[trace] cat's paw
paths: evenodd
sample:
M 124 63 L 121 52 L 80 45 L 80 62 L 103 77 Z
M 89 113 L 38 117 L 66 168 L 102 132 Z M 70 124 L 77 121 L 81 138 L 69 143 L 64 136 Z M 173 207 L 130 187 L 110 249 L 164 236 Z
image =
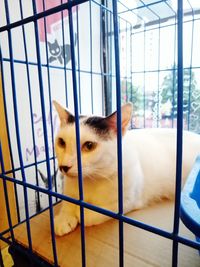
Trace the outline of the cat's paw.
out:
M 61 216 L 57 215 L 59 216 L 55 216 L 54 220 L 54 224 L 55 234 L 58 236 L 62 236 L 71 232 L 75 229 L 78 223 L 78 219 L 74 216 L 69 215 L 67 216 Z

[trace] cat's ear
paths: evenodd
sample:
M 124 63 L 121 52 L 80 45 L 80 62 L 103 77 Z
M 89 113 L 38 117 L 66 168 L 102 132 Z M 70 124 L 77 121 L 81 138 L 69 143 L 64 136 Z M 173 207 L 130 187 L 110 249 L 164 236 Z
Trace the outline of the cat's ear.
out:
M 126 131 L 128 128 L 130 120 L 131 120 L 133 107 L 132 103 L 128 102 L 130 103 L 127 103 L 121 107 L 121 116 L 122 130 L 122 134 L 123 136 L 126 132 Z M 108 124 L 111 129 L 114 130 L 115 133 L 117 133 L 117 111 L 113 113 L 106 118 Z
M 62 107 L 59 103 L 54 100 L 53 103 L 58 113 L 60 120 L 61 126 L 63 126 L 67 124 L 67 123 L 71 123 L 75 121 L 75 117 L 66 109 Z

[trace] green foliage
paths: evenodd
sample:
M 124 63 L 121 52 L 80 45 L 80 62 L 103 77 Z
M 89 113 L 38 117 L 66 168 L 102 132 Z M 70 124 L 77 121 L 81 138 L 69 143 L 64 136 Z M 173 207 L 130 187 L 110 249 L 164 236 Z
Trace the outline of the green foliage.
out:
M 189 129 L 196 132 L 200 132 L 200 89 L 198 86 L 196 81 L 194 72 L 189 69 L 184 69 L 183 76 L 183 112 L 185 121 L 188 126 L 189 124 Z M 170 72 L 164 78 L 161 89 L 162 90 L 161 95 L 162 98 L 161 103 L 163 105 L 167 103 L 171 103 L 171 109 L 170 113 L 171 117 L 176 117 L 177 113 L 177 83 L 178 85 L 177 78 L 177 70 L 174 66 L 174 70 Z
M 132 85 L 132 83 L 126 80 L 122 80 L 121 83 L 121 96 L 122 104 L 128 102 L 132 102 L 134 106 L 134 111 L 136 115 L 138 111 L 139 113 L 139 110 L 143 109 L 143 104 L 144 106 L 143 100 L 143 96 L 142 89 L 138 87 Z

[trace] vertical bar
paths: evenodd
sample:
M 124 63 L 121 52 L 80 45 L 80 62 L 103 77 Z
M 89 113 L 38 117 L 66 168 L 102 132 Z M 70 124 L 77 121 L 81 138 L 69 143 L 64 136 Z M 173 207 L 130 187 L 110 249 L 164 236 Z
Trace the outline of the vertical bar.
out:
M 193 54 L 193 47 L 194 31 L 194 11 L 192 7 L 191 6 L 192 10 L 193 17 L 192 22 L 192 34 L 191 47 L 190 62 L 190 78 L 189 82 L 188 103 L 188 125 L 187 129 L 190 130 L 190 116 L 191 102 L 192 86 L 192 70 Z
M 175 16 L 174 36 L 174 63 L 172 71 L 173 72 L 172 89 L 173 87 L 172 94 L 172 128 L 174 128 L 174 114 L 175 98 L 175 91 L 177 90 L 176 79 L 177 72 L 176 71 L 176 56 L 177 40 L 176 42 L 177 36 L 177 20 Z
M 117 140 L 118 172 L 118 211 L 120 215 L 123 214 L 123 184 L 122 163 L 122 141 L 121 120 L 121 97 L 120 70 L 120 66 L 119 45 L 119 36 L 118 19 L 117 6 L 117 2 L 116 0 L 112 0 L 113 8 L 113 14 L 114 36 L 114 47 L 115 61 L 116 83 L 116 89 L 117 111 Z M 119 266 L 122 267 L 124 266 L 124 239 L 123 224 L 123 220 L 122 222 L 119 218 Z
M 81 149 L 80 140 L 80 133 L 79 122 L 78 101 L 77 88 L 76 69 L 75 52 L 74 41 L 74 37 L 73 22 L 72 11 L 70 7 L 69 12 L 69 24 L 71 51 L 72 71 L 73 90 L 74 102 L 75 120 L 76 140 L 77 155 L 78 169 L 79 190 L 79 197 L 82 202 L 83 198 L 84 198 L 83 193 L 82 170 L 81 157 L 81 152 L 80 147 Z M 82 205 L 80 205 L 80 212 L 81 232 L 81 242 L 82 262 L 82 267 L 86 267 L 86 262 L 85 243 L 85 239 L 84 218 L 84 209 Z
M 5 84 L 4 79 L 4 73 L 3 60 L 2 56 L 1 47 L 0 48 L 0 66 L 1 70 L 2 88 L 2 92 L 4 105 L 5 119 L 6 126 L 8 139 L 9 152 L 10 156 L 11 164 L 12 171 L 13 169 L 14 171 L 14 165 L 13 154 L 11 144 L 10 132 L 8 120 L 8 116 L 7 112 L 6 103 Z M 18 198 L 17 187 L 16 183 L 14 183 L 14 187 L 15 197 L 16 202 L 17 216 L 18 222 L 20 222 L 20 216 L 19 203 Z M 14 179 L 16 178 L 15 176 L 15 172 L 13 171 L 13 173 L 12 174 Z
M 178 93 L 177 97 L 178 102 L 177 107 L 177 139 L 176 168 L 176 180 L 175 203 L 174 218 L 173 237 L 174 237 L 173 241 L 172 264 L 173 267 L 177 266 L 178 262 L 178 241 L 174 238 L 178 235 L 179 229 L 179 225 L 180 203 L 181 186 L 182 166 L 182 141 L 183 135 L 182 137 L 183 131 L 183 0 L 178 0 L 178 78 Z
M 31 115 L 33 114 L 32 99 L 31 87 L 30 78 L 29 68 L 28 59 L 27 47 L 26 42 L 24 25 L 22 25 L 22 30 L 24 46 L 25 57 L 26 65 L 26 69 L 28 86 L 29 102 L 30 110 L 31 128 L 33 139 L 33 143 L 34 159 L 35 165 L 36 181 L 36 185 L 39 185 L 38 174 L 37 162 L 36 149 L 35 135 L 34 128 L 33 116 Z M 36 208 L 36 212 L 37 211 L 41 209 L 40 202 L 39 192 L 37 190 L 37 196 L 38 204 Z M 20 3 L 20 11 L 21 19 L 23 19 L 23 14 L 22 1 L 20 0 L 19 5 Z
M 106 116 L 110 114 L 112 111 L 111 99 L 110 95 L 110 91 L 108 85 L 108 75 L 107 77 L 108 71 L 108 64 L 107 50 L 108 50 L 106 46 L 106 11 L 104 7 L 106 5 L 105 0 L 101 0 L 101 7 L 100 26 L 101 44 L 100 48 L 100 52 L 102 56 L 102 62 L 101 60 L 102 67 L 101 71 L 102 71 L 103 84 L 104 94 L 104 98 L 105 114 Z
M 157 91 L 158 97 L 157 115 L 157 129 L 160 125 L 160 18 L 159 16 L 159 20 L 158 35 L 158 87 Z
M 15 78 L 14 62 L 12 44 L 13 44 L 12 39 L 11 30 L 8 30 L 8 40 L 9 46 L 10 62 L 11 78 L 12 88 L 13 96 L 12 94 L 13 101 L 14 115 L 16 128 L 16 132 L 17 146 L 19 159 L 21 172 L 22 176 L 22 179 L 24 183 L 26 182 L 26 178 L 24 168 L 22 153 L 19 126 L 18 114 L 17 99 L 16 89 Z M 31 230 L 30 229 L 29 211 L 28 202 L 28 194 L 26 185 L 24 184 L 23 188 L 24 190 L 25 211 L 26 218 L 26 222 L 28 241 L 29 249 L 32 250 Z M 10 24 L 9 11 L 8 2 L 9 1 L 5 0 L 5 4 L 6 16 L 7 24 Z
M 94 105 L 93 101 L 94 103 L 93 94 L 93 74 L 92 76 L 93 68 L 93 44 L 92 27 L 92 5 L 91 0 L 89 0 L 89 11 L 90 13 L 89 17 L 90 23 L 89 21 L 90 25 L 90 31 L 89 29 L 90 33 L 90 77 L 91 93 L 91 99 L 92 115 L 94 112 Z
M 130 66 L 131 82 L 131 103 L 133 103 L 133 92 L 134 88 L 133 81 L 133 61 L 132 63 L 133 59 L 133 42 L 132 37 L 133 39 L 133 35 L 132 31 L 133 31 L 131 24 L 130 26 Z M 131 129 L 135 128 L 134 127 L 133 121 L 131 118 Z
M 67 77 L 66 64 L 67 64 L 65 55 L 66 51 L 65 46 L 65 32 L 64 25 L 64 21 L 63 10 L 61 13 L 62 29 L 62 35 L 63 45 L 64 61 L 64 76 L 65 84 L 66 100 L 66 105 L 68 108 L 68 95 L 67 90 L 68 92 L 67 87 Z M 63 0 L 61 0 L 61 4 L 63 4 Z M 46 27 L 46 22 L 45 24 L 45 29 Z
M 106 41 L 107 57 L 105 54 L 107 61 L 107 69 L 106 74 L 107 80 L 107 100 L 108 108 L 107 112 L 109 112 L 108 116 L 112 111 L 112 69 L 113 65 L 112 56 L 113 49 L 112 34 L 113 36 L 112 29 L 112 12 L 108 12 L 104 7 L 105 11 L 105 19 L 106 17 L 105 24 L 106 22 L 105 35 L 107 36 Z M 109 0 L 106 0 L 105 6 L 109 8 L 110 7 L 112 3 L 110 4 Z
M 79 36 L 79 13 L 78 6 L 76 6 L 76 13 L 77 29 L 77 53 L 78 69 L 78 81 L 79 95 L 78 93 L 79 97 L 79 105 L 80 115 L 82 112 L 81 97 L 81 86 L 80 71 L 80 51 Z
M 55 156 L 54 137 L 53 126 L 52 106 L 51 88 L 50 72 L 49 63 L 48 53 L 47 38 L 47 32 L 46 21 L 46 17 L 44 17 L 44 23 L 45 41 L 45 48 L 47 64 L 47 68 L 48 86 L 49 99 L 50 117 L 49 115 L 50 119 L 51 136 L 52 142 L 51 141 L 53 156 L 53 170 L 55 178 L 55 192 L 57 192 L 57 181 L 56 177 Z M 45 4 L 45 0 L 43 0 L 43 10 L 46 10 Z M 64 60 L 65 62 L 65 58 L 64 56 Z M 56 197 L 56 201 L 58 200 Z M 53 183 L 52 186 L 53 188 Z
M 3 182 L 4 192 L 5 200 L 7 215 L 8 222 L 9 228 L 11 235 L 12 242 L 14 242 L 14 234 L 13 229 L 11 216 L 10 209 L 8 193 L 7 187 L 7 183 L 5 179 L 3 177 Z M 5 171 L 3 158 L 1 142 L 0 143 L 0 158 L 1 170 L 3 176 L 5 172 Z
M 128 88 L 130 85 L 130 83 L 128 86 L 128 69 L 127 64 L 128 66 L 128 60 L 127 60 L 128 58 L 127 53 L 128 49 L 127 46 L 128 42 L 127 35 L 128 37 L 127 31 L 128 27 L 127 24 L 128 24 L 126 21 L 126 32 L 125 30 L 126 34 L 126 76 L 125 74 L 126 78 L 126 95 L 127 93 L 126 101 L 130 101 L 129 97 L 129 93 Z
M 50 167 L 49 151 L 48 140 L 48 134 L 46 122 L 45 99 L 44 101 L 44 90 L 42 74 L 40 50 L 39 38 L 37 21 L 35 21 L 34 24 L 35 31 L 36 49 L 38 68 L 38 74 L 40 90 L 40 100 L 41 104 L 42 118 L 44 134 L 45 153 L 46 155 L 46 164 L 48 181 L 49 191 L 53 190 L 52 189 L 52 185 Z M 56 245 L 54 227 L 54 216 L 52 198 L 51 194 L 49 194 L 49 203 L 50 223 L 51 231 L 52 245 L 54 260 L 54 261 L 55 266 L 58 266 L 58 261 L 57 256 Z M 36 5 L 34 0 L 32 0 L 33 9 L 34 15 L 37 13 L 36 9 Z
M 110 107 L 111 105 L 110 109 L 111 109 L 110 111 L 112 112 L 113 103 L 112 102 L 112 89 L 111 89 L 113 85 L 113 45 L 114 35 L 112 39 L 112 34 L 114 30 L 113 29 L 112 17 L 112 13 L 110 11 L 110 47 L 109 51 L 110 55 L 109 62 L 109 67 L 108 71 L 109 77 L 108 89 L 110 93 L 110 96 L 109 96 L 111 100 L 110 101 Z
M 143 74 L 144 80 L 144 85 L 143 98 L 144 96 L 143 103 L 144 112 L 143 115 L 144 113 L 143 117 L 144 115 L 143 125 L 144 129 L 146 125 L 146 118 L 145 105 L 146 107 L 145 103 L 145 99 L 146 97 L 145 92 L 146 80 L 145 82 L 146 76 L 146 67 L 145 56 L 146 52 L 145 54 L 146 39 L 146 27 L 144 24 L 144 76 Z

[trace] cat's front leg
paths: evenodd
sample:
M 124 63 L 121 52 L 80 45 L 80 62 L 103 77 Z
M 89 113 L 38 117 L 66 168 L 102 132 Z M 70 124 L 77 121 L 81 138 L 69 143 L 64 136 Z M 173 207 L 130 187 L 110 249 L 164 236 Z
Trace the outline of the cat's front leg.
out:
M 59 212 L 55 217 L 54 220 L 54 224 L 55 234 L 58 236 L 62 236 L 71 232 L 75 229 L 78 223 L 78 219 L 76 216 L 76 212 L 75 214 L 76 207 L 75 205 L 65 201 L 62 201 L 61 206 L 61 208 Z
M 112 218 L 110 217 L 97 212 L 93 211 L 89 209 L 85 208 L 84 211 L 84 225 L 87 226 L 97 225 L 105 222 L 109 220 L 110 219 Z M 114 211 L 115 209 L 116 208 L 112 205 L 104 207 L 101 208 L 104 208 L 110 211 Z M 80 222 L 80 216 L 78 213 L 77 216 L 79 219 L 79 224 Z

